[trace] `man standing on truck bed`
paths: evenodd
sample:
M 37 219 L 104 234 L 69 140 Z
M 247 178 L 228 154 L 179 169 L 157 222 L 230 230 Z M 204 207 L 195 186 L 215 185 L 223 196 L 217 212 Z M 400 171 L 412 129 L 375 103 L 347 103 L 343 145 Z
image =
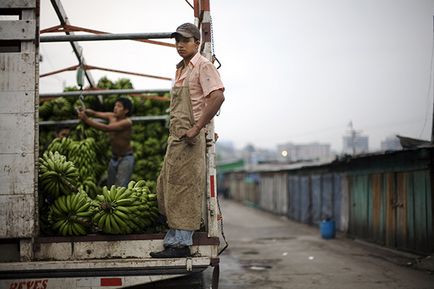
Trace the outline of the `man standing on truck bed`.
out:
M 202 199 L 206 190 L 206 152 L 205 127 L 219 110 L 224 100 L 224 87 L 221 81 L 219 74 L 213 64 L 200 54 L 200 31 L 196 26 L 190 23 L 186 23 L 179 26 L 171 36 L 175 38 L 177 52 L 183 59 L 177 66 L 175 81 L 171 92 L 169 136 L 167 149 L 164 161 L 157 184 L 157 193 L 160 212 L 166 216 L 169 229 L 164 238 L 164 250 L 159 252 L 151 252 L 151 257 L 158 258 L 186 257 L 191 255 L 189 247 L 192 243 L 193 232 L 200 228 L 202 215 Z
M 134 163 L 134 158 L 131 145 L 132 129 L 132 122 L 129 117 L 132 113 L 132 104 L 130 100 L 124 97 L 120 97 L 116 100 L 113 112 L 100 112 L 89 109 L 81 110 L 78 115 L 81 120 L 88 125 L 106 132 L 108 132 L 112 150 L 112 157 L 109 163 L 108 170 L 107 187 L 113 185 L 126 187 L 128 184 L 133 171 Z M 87 115 L 108 120 L 108 124 L 98 122 L 88 117 Z

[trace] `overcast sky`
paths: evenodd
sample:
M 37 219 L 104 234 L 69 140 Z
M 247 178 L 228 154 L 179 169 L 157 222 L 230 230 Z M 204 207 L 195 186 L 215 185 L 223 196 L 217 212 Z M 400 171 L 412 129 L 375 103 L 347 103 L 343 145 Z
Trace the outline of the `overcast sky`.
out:
M 222 65 L 220 72 L 226 88 L 226 100 L 216 121 L 216 129 L 222 141 L 232 141 L 239 149 L 249 143 L 262 148 L 271 148 L 286 142 L 301 143 L 318 142 L 331 144 L 334 150 L 341 151 L 343 137 L 351 120 L 355 129 L 370 137 L 370 149 L 378 149 L 382 140 L 387 136 L 398 134 L 418 138 L 430 139 L 433 101 L 432 78 L 432 56 L 434 0 L 272 0 L 268 1 L 246 0 L 211 0 L 211 11 L 214 29 L 215 52 Z M 193 11 L 184 0 L 124 0 L 63 0 L 62 3 L 72 25 L 116 33 L 139 32 L 171 32 L 182 22 L 194 22 Z M 131 41 L 81 42 L 87 63 L 91 65 L 163 76 L 172 77 L 179 57 L 174 49 Z M 41 65 L 41 73 L 75 65 L 77 61 L 68 43 L 41 43 L 41 49 L 44 59 Z M 95 81 L 105 75 L 114 80 L 123 77 L 129 77 L 137 89 L 170 88 L 170 82 L 97 71 L 91 71 Z M 40 79 L 40 92 L 60 92 L 64 84 L 75 85 L 75 73 L 70 72 Z M 41 0 L 41 29 L 53 26 L 59 23 L 49 0 Z

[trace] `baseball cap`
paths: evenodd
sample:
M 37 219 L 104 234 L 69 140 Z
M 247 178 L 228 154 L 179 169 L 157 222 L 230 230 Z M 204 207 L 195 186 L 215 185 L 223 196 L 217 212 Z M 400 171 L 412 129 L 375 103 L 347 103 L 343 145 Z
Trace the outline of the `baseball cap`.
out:
M 200 40 L 200 32 L 199 30 L 194 24 L 190 23 L 184 23 L 177 28 L 176 31 L 171 34 L 171 38 L 173 38 L 178 34 L 184 37 L 188 38 L 193 37 L 198 40 Z

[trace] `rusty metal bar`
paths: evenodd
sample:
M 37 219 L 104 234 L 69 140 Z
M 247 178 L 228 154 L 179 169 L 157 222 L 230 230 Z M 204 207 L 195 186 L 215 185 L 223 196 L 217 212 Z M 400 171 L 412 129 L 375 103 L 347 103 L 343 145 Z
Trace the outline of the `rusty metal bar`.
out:
M 200 5 L 199 4 L 199 0 L 194 0 L 194 17 L 198 18 L 199 16 Z
M 152 78 L 163 80 L 172 80 L 171 78 L 167 77 L 158 76 L 140 73 L 126 71 L 114 69 L 112 69 L 100 67 L 85 64 L 83 67 L 86 70 L 91 70 L 93 69 L 105 71 L 119 73 L 138 76 Z M 75 65 L 73 66 L 57 70 L 40 75 L 41 79 L 43 77 L 49 76 L 63 72 L 67 71 L 71 71 L 76 69 L 80 66 L 79 65 Z
M 40 36 L 40 42 L 55 42 L 78 41 L 93 41 L 116 40 L 124 40 L 147 39 L 164 39 L 171 38 L 171 32 L 163 32 L 159 33 L 131 33 L 109 34 L 83 35 L 71 35 L 49 36 Z
M 108 95 L 125 94 L 129 95 L 130 94 L 140 94 L 151 93 L 162 94 L 167 93 L 170 91 L 166 89 L 149 89 L 145 90 L 133 89 L 117 89 L 115 90 L 95 90 L 79 91 L 75 91 L 56 93 L 43 93 L 39 95 L 40 98 L 59 97 L 68 97 L 77 96 L 84 95 L 82 96 L 95 95 Z
M 84 68 L 88 70 L 94 69 L 99 70 L 111 72 L 126 74 L 131 75 L 140 76 L 145 77 L 158 79 L 163 80 L 167 80 L 171 81 L 172 79 L 173 78 L 158 76 L 152 75 L 139 73 L 126 71 L 119 70 L 106 68 L 89 65 L 85 65 Z
M 208 11 L 209 13 L 210 9 L 210 1 L 208 0 L 201 0 L 201 10 L 206 11 Z
M 80 65 L 76 65 L 72 66 L 65 68 L 57 70 L 43 74 L 40 75 L 40 78 L 53 75 L 63 72 L 67 71 L 71 71 L 76 70 L 79 66 Z
M 67 30 L 61 29 L 66 26 L 69 26 L 65 24 L 65 26 L 61 25 L 57 25 L 47 28 L 41 30 L 40 33 L 40 34 L 56 32 L 71 32 L 71 30 Z

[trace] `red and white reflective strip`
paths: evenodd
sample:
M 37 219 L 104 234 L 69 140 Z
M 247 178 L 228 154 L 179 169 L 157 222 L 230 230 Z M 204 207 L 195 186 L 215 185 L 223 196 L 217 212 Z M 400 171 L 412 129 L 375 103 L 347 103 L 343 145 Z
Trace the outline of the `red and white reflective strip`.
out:
M 210 196 L 211 198 L 215 198 L 215 175 L 210 175 Z
M 100 286 L 102 287 L 111 286 L 109 287 L 118 286 L 122 286 L 122 278 L 118 277 L 104 277 L 100 278 Z
M 120 288 L 124 286 L 128 286 L 148 283 L 150 282 L 149 276 L 140 276 L 138 279 L 136 275 L 130 282 L 126 281 L 128 277 L 87 277 L 65 278 L 28 279 L 0 280 L 0 288 L 11 289 L 23 289 L 27 288 L 36 289 L 67 289 L 80 288 L 84 289 L 91 288 Z

